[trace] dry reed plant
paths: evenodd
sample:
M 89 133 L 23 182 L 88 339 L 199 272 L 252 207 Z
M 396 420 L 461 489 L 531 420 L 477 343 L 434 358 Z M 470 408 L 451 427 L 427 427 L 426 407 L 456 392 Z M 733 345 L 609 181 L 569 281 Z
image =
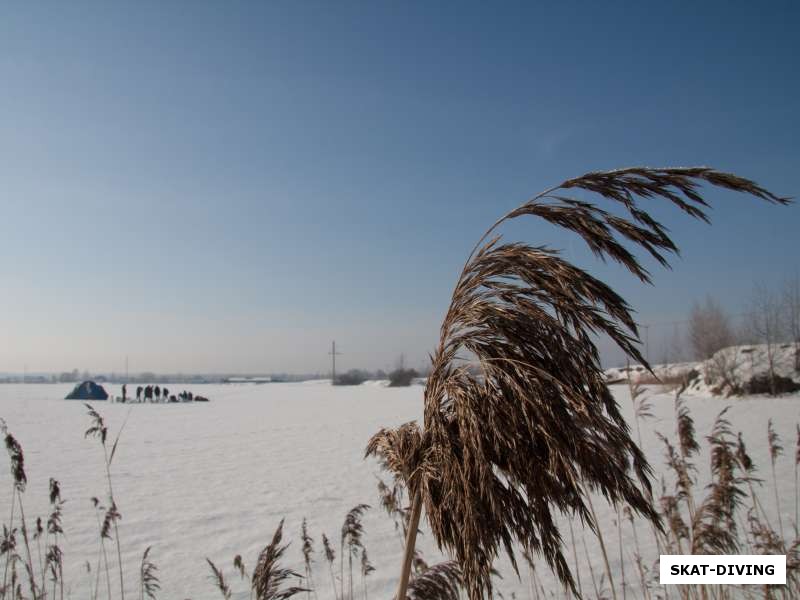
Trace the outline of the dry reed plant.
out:
M 231 596 L 231 589 L 227 582 L 221 569 L 216 566 L 209 558 L 205 559 L 211 570 L 210 578 L 222 596 L 224 600 L 230 600 Z
M 358 556 L 359 551 L 363 549 L 362 539 L 363 531 L 362 517 L 364 512 L 371 507 L 366 504 L 359 504 L 351 509 L 347 514 L 341 529 L 340 548 L 340 598 L 344 599 L 344 569 L 343 569 L 345 549 L 347 549 L 349 572 L 349 600 L 353 600 L 353 559 Z
M 118 510 L 114 496 L 111 472 L 111 465 L 117 449 L 121 434 L 124 429 L 124 422 L 109 452 L 107 445 L 108 430 L 102 417 L 90 404 L 84 403 L 92 423 L 86 431 L 83 437 L 93 437 L 99 440 L 103 450 L 108 490 L 109 507 L 106 513 L 103 524 L 104 538 L 112 526 L 114 531 L 114 540 L 116 545 L 119 575 L 120 599 L 124 600 L 124 582 L 121 547 L 118 522 L 123 517 Z
M 156 600 L 156 594 L 160 587 L 160 581 L 156 574 L 157 567 L 149 558 L 149 554 L 152 547 L 148 546 L 143 554 L 140 566 L 140 600 L 147 598 L 151 600 Z
M 424 572 L 417 574 L 411 579 L 408 590 L 408 600 L 459 600 L 461 588 L 463 584 L 461 571 L 456 561 L 447 561 L 428 567 Z
M 313 546 L 313 540 L 308 533 L 307 524 L 307 520 L 304 516 L 301 527 L 301 537 L 303 558 L 306 584 L 309 589 L 306 596 L 310 599 L 312 591 L 316 599 L 316 592 L 312 574 L 313 556 L 314 551 Z
M 367 455 L 375 455 L 409 491 L 413 506 L 397 596 L 405 597 L 422 506 L 437 544 L 453 555 L 462 570 L 470 600 L 492 595 L 490 572 L 497 555 L 504 550 L 516 569 L 515 543 L 528 553 L 542 555 L 561 582 L 573 592 L 578 591 L 563 552 L 563 542 L 553 511 L 575 516 L 596 527 L 585 501 L 587 492 L 600 491 L 612 504 L 624 503 L 658 526 L 659 518 L 650 503 L 649 465 L 633 440 L 606 383 L 592 335 L 605 333 L 633 360 L 647 366 L 638 349 L 638 333 L 629 305 L 609 287 L 544 246 L 501 242 L 494 232 L 502 223 L 523 216 L 534 216 L 579 235 L 597 257 L 616 261 L 645 283 L 651 278 L 628 246 L 644 251 L 663 266 L 668 266 L 667 255 L 679 252 L 665 228 L 640 207 L 638 200 L 665 199 L 692 217 L 708 221 L 699 187 L 703 183 L 748 194 L 774 204 L 789 203 L 749 180 L 705 167 L 691 168 L 633 168 L 586 174 L 543 192 L 498 220 L 478 241 L 459 276 L 440 333 L 424 395 L 424 422 L 378 432 L 367 445 Z M 609 212 L 573 193 L 609 200 L 625 217 Z M 604 455 L 602 468 L 594 457 Z
M 252 576 L 252 587 L 257 600 L 287 600 L 298 593 L 307 592 L 306 588 L 295 586 L 287 586 L 285 582 L 294 577 L 301 577 L 298 573 L 280 566 L 280 562 L 288 546 L 282 544 L 284 520 L 281 520 L 273 535 L 271 542 L 259 554 L 258 560 Z
M 368 596 L 367 591 L 367 577 L 376 570 L 371 563 L 368 556 L 366 549 L 362 547 L 361 552 L 361 569 L 362 581 L 364 596 L 364 600 L 367 600 Z
M 65 599 L 64 560 L 60 543 L 64 533 L 62 523 L 63 500 L 59 481 L 51 477 L 48 486 L 49 514 L 45 520 L 38 516 L 33 522 L 32 535 L 29 535 L 29 523 L 24 513 L 23 494 L 27 485 L 22 447 L 9 431 L 4 421 L 0 420 L 0 425 L 9 455 L 13 483 L 12 504 L 9 524 L 3 526 L 3 538 L 0 544 L 0 557 L 5 556 L 3 583 L 0 589 L 0 600 L 30 598 L 34 600 Z M 120 580 L 120 600 L 124 600 L 124 583 L 122 577 L 121 548 L 116 524 L 121 517 L 114 500 L 111 475 L 111 465 L 120 441 L 121 428 L 110 450 L 107 446 L 108 430 L 102 417 L 88 404 L 91 423 L 84 436 L 98 438 L 104 450 L 105 470 L 110 506 L 106 509 L 97 498 L 92 498 L 92 507 L 96 517 L 100 543 L 94 577 L 90 560 L 83 561 L 89 585 L 89 599 L 97 600 L 100 590 L 101 564 L 104 568 L 107 585 L 107 599 L 113 599 L 108 557 L 105 548 L 105 540 L 114 538 L 117 543 Z M 140 570 L 140 597 L 154 600 L 160 587 L 156 566 L 150 559 L 150 547 L 142 555 Z M 24 580 L 28 589 L 23 591 L 23 580 L 20 576 L 20 567 L 24 569 Z M 37 561 L 33 561 L 32 542 L 35 542 Z M 18 536 L 22 541 L 21 545 L 17 542 Z
M 333 592 L 335 600 L 339 597 L 337 592 L 337 588 L 335 580 L 334 571 L 335 552 L 332 547 L 327 536 L 323 532 L 322 537 L 323 547 L 326 560 L 328 562 Z

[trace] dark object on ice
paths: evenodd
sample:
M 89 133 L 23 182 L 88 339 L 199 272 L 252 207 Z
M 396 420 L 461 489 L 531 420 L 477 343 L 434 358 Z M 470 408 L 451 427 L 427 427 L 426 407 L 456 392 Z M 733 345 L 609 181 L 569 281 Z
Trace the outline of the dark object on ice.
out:
M 201 396 L 194 396 L 194 401 L 197 402 L 209 402 L 209 399 L 205 397 Z
M 92 381 L 85 381 L 74 388 L 65 398 L 68 400 L 108 400 L 108 394 L 103 387 Z

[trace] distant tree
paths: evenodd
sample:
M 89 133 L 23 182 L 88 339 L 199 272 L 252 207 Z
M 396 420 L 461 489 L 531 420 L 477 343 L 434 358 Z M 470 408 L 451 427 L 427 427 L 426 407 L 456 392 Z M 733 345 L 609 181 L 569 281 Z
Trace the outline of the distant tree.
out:
M 662 356 L 661 361 L 663 365 L 674 363 L 679 363 L 685 361 L 685 339 L 677 325 L 675 325 L 671 334 L 662 341 Z
M 406 387 L 410 385 L 414 379 L 418 377 L 417 371 L 413 369 L 397 368 L 389 374 L 389 387 Z
M 795 371 L 800 371 L 800 278 L 796 275 L 784 283 L 783 294 L 783 300 L 785 315 L 786 313 L 785 322 L 788 336 L 793 343 L 795 348 L 794 365 Z
M 775 385 L 775 363 L 777 347 L 782 340 L 785 330 L 782 320 L 782 307 L 775 293 L 764 286 L 757 286 L 754 290 L 750 303 L 750 307 L 747 316 L 747 329 L 752 337 L 759 343 L 765 346 L 767 362 L 767 376 L 769 384 L 770 395 L 775 395 L 777 391 Z
M 401 354 L 396 363 L 395 369 L 389 374 L 390 387 L 408 387 L 414 379 L 418 377 L 418 373 L 413 369 L 405 369 L 405 355 Z
M 689 322 L 689 340 L 696 359 L 703 360 L 711 358 L 717 351 L 735 344 L 736 338 L 728 316 L 720 305 L 711 296 L 707 296 L 704 304 L 695 303 L 691 311 Z
M 345 373 L 338 375 L 336 379 L 333 383 L 335 385 L 346 385 L 350 386 L 355 385 L 359 385 L 366 381 L 368 377 L 366 372 L 356 369 L 352 369 Z

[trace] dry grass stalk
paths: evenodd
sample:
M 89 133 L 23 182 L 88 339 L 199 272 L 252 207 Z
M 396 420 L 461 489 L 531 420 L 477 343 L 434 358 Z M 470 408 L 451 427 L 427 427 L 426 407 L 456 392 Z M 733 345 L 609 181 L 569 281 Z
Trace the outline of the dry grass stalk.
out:
M 782 520 L 781 511 L 777 481 L 775 466 L 778 457 L 783 454 L 783 448 L 781 444 L 780 438 L 773 427 L 771 418 L 768 422 L 768 444 L 770 455 L 774 494 L 780 534 L 782 539 L 785 539 Z
M 618 538 L 619 557 L 621 574 L 621 587 L 623 600 L 627 600 L 627 586 L 625 570 L 625 561 L 623 551 L 623 540 L 622 531 L 621 512 L 619 507 L 617 507 L 616 514 L 616 523 Z
M 95 496 L 91 500 L 93 505 L 99 533 L 100 535 L 100 549 L 103 561 L 107 585 L 107 596 L 110 600 L 112 596 L 111 591 L 111 581 L 108 557 L 105 545 L 105 540 L 108 536 L 106 535 L 107 531 L 103 526 L 103 524 L 100 519 L 100 514 L 105 515 L 106 510 Z
M 589 174 L 563 182 L 513 210 L 489 228 L 470 255 L 459 278 L 442 326 L 425 391 L 424 427 L 407 426 L 393 432 L 381 431 L 371 440 L 366 453 L 378 455 L 409 491 L 415 518 L 422 503 L 437 543 L 452 553 L 461 567 L 471 600 L 491 594 L 490 566 L 503 549 L 516 567 L 514 541 L 524 549 L 542 555 L 563 583 L 575 589 L 552 510 L 577 515 L 591 523 L 583 489 L 600 492 L 613 503 L 624 502 L 656 524 L 659 518 L 649 503 L 649 465 L 633 441 L 605 382 L 592 335 L 604 332 L 635 361 L 646 364 L 637 347 L 637 328 L 628 305 L 612 289 L 546 247 L 502 242 L 492 234 L 502 222 L 522 216 L 535 216 L 580 235 L 596 255 L 619 263 L 646 283 L 651 276 L 624 243 L 637 247 L 667 267 L 666 255 L 678 253 L 665 228 L 638 206 L 637 199 L 662 198 L 693 217 L 708 221 L 698 186 L 705 183 L 749 194 L 775 204 L 788 203 L 753 182 L 734 175 L 703 168 L 635 168 Z M 574 191 L 601 196 L 628 214 L 623 218 L 569 194 Z M 398 597 L 404 596 L 410 568 L 409 550 L 403 560 Z M 412 518 L 408 543 L 416 533 L 417 524 Z M 593 458 L 600 455 L 608 458 L 601 466 Z
M 582 532 L 582 541 L 586 560 L 590 575 L 590 577 L 594 591 L 596 600 L 601 600 L 601 593 L 595 576 L 594 569 L 591 562 L 587 544 L 586 543 L 585 535 Z
M 613 599 L 617 600 L 617 595 L 604 538 L 601 528 L 594 509 L 590 494 L 586 494 L 585 497 L 588 505 L 591 518 L 590 524 L 593 529 L 600 546 L 605 571 L 605 575 L 609 584 Z
M 572 520 L 567 521 L 569 525 L 571 548 L 572 546 L 573 560 L 575 574 L 574 578 L 576 583 L 579 597 L 583 596 L 580 569 L 577 554 L 577 546 L 575 542 L 574 530 Z
M 651 597 L 646 575 L 646 567 L 644 566 L 640 547 L 634 520 L 633 515 L 629 507 L 623 507 L 623 514 L 630 524 L 634 542 L 635 555 L 634 557 L 640 581 L 641 590 L 645 600 L 650 600 Z

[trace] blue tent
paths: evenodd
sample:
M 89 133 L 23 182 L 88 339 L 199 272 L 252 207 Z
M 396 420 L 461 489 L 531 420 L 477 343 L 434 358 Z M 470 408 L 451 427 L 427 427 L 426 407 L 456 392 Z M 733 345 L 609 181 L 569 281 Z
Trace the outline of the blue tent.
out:
M 74 387 L 74 389 L 64 398 L 68 400 L 108 400 L 108 394 L 103 387 L 92 381 L 86 381 Z

